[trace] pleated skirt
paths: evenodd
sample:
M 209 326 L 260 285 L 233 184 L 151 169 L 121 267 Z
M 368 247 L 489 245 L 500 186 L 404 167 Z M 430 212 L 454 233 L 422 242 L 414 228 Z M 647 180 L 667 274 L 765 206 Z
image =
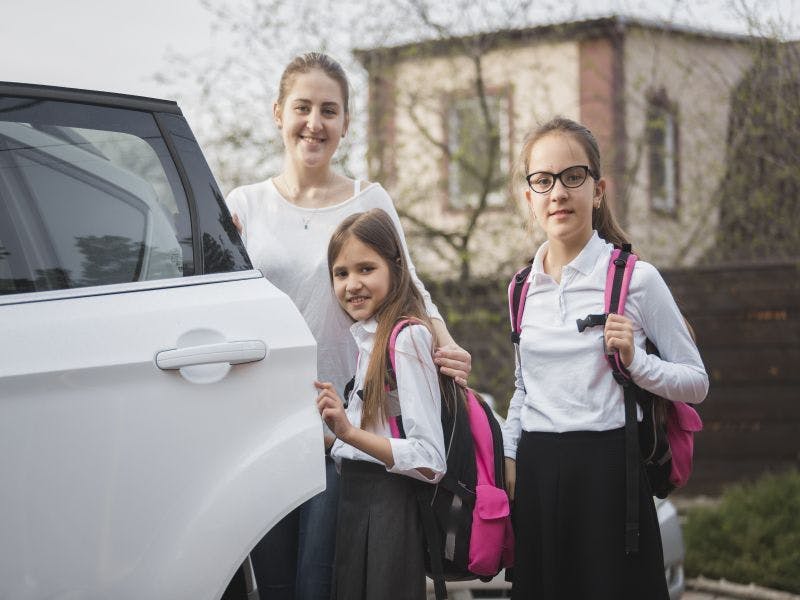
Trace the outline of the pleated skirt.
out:
M 334 571 L 334 600 L 425 600 L 424 537 L 420 518 L 416 492 L 418 486 L 425 484 L 405 476 L 388 473 L 383 466 L 367 462 L 342 460 Z
M 583 432 L 553 433 L 523 432 L 518 446 L 515 497 L 512 515 L 516 539 L 512 597 L 517 600 L 668 600 L 660 533 L 656 511 L 644 470 L 640 470 L 639 502 L 640 518 L 640 549 L 638 554 L 626 555 L 625 548 L 625 448 L 624 428 L 602 432 Z

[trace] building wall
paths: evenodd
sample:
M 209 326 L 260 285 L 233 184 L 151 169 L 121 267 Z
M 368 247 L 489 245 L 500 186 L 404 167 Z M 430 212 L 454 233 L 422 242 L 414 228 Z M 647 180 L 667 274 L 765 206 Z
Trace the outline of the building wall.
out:
M 715 195 L 724 171 L 727 141 L 731 91 L 751 63 L 752 50 L 740 42 L 636 28 L 626 32 L 623 51 L 626 146 L 626 225 L 636 247 L 645 258 L 659 266 L 687 266 L 695 264 L 713 242 L 719 214 Z M 662 91 L 677 110 L 678 134 L 678 207 L 675 215 L 668 215 L 651 209 L 645 136 L 648 94 Z
M 447 227 L 465 223 L 465 213 L 448 208 L 446 182 L 446 159 L 437 144 L 447 140 L 444 122 L 445 107 L 451 94 L 464 94 L 470 91 L 475 75 L 474 65 L 464 56 L 439 56 L 403 61 L 395 66 L 395 104 L 393 129 L 394 178 L 390 191 L 397 205 L 410 209 L 418 218 L 435 225 Z M 508 95 L 510 111 L 504 127 L 507 136 L 502 141 L 506 172 L 511 172 L 525 134 L 537 124 L 558 113 L 575 119 L 580 116 L 579 69 L 579 44 L 571 41 L 554 43 L 550 41 L 494 50 L 483 57 L 483 75 L 487 89 Z M 506 207 L 492 209 L 483 217 L 470 249 L 473 255 L 473 274 L 478 276 L 494 274 L 500 269 L 510 270 L 527 260 L 542 237 L 538 231 L 534 238 L 526 228 L 527 210 L 522 193 L 524 182 L 516 181 Z M 436 277 L 451 275 L 431 244 L 418 243 L 416 239 L 412 246 L 419 269 Z M 450 252 L 446 254 L 452 261 L 456 255 Z
M 686 266 L 695 264 L 712 242 L 718 219 L 715 195 L 724 169 L 731 90 L 751 63 L 751 52 L 743 41 L 632 25 L 591 31 L 560 40 L 552 35 L 513 40 L 483 55 L 483 76 L 487 90 L 508 95 L 509 113 L 502 142 L 507 173 L 512 173 L 526 132 L 557 114 L 587 123 L 600 142 L 608 200 L 630 235 L 639 254 L 659 266 Z M 371 174 L 382 179 L 399 207 L 409 211 L 418 221 L 406 224 L 418 269 L 435 277 L 452 278 L 458 254 L 430 235 L 414 235 L 427 225 L 463 230 L 467 215 L 448 206 L 445 115 L 448 101 L 469 92 L 476 76 L 474 65 L 453 40 L 450 52 L 408 54 L 371 71 L 370 142 Z M 538 228 L 528 226 L 523 180 L 509 181 L 508 206 L 491 209 L 482 217 L 469 248 L 474 277 L 509 272 L 529 258 L 544 236 Z M 676 107 L 678 122 L 678 209 L 672 216 L 651 209 L 646 141 L 647 98 L 659 91 Z

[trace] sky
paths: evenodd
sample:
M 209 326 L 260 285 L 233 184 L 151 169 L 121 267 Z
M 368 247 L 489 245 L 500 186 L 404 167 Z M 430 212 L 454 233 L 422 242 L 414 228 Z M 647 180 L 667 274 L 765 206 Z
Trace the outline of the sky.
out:
M 215 16 L 197 0 L 0 0 L 0 80 L 55 85 L 174 99 L 175 87 L 156 81 L 155 73 L 170 71 L 169 55 L 179 54 L 190 57 L 224 56 L 232 41 L 231 34 L 223 28 L 214 28 Z M 800 39 L 800 0 L 574 0 L 570 2 L 541 0 L 536 5 L 541 7 L 542 20 L 572 19 L 622 13 L 651 19 L 670 18 L 696 27 L 745 33 L 746 27 L 724 7 L 744 3 L 757 7 L 757 11 L 765 20 L 774 19 L 790 23 L 790 38 Z M 180 90 L 181 107 L 191 123 L 202 118 L 202 108 L 193 102 L 191 90 Z M 225 4 L 240 3 L 245 0 L 227 0 Z M 571 12 L 557 14 L 568 5 Z M 219 5 L 224 0 L 211 0 Z
M 198 0 L 33 0 L 0 0 L 2 15 L 0 22 L 0 80 L 52 84 L 154 96 L 165 93 L 163 86 L 154 80 L 153 74 L 169 66 L 166 59 L 168 52 L 179 52 L 185 55 L 224 52 L 230 35 L 224 31 L 212 32 L 214 17 Z M 731 30 L 738 28 L 735 19 L 724 15 L 720 7 L 725 0 L 693 0 L 673 3 L 679 11 L 688 14 L 687 20 L 696 20 L 700 26 Z M 671 4 L 666 0 L 594 0 L 590 2 L 577 2 L 578 12 L 609 14 L 623 9 L 644 16 L 663 16 L 663 6 Z M 800 0 L 765 0 L 758 3 L 760 14 L 789 18 L 795 24 L 795 32 L 800 32 Z

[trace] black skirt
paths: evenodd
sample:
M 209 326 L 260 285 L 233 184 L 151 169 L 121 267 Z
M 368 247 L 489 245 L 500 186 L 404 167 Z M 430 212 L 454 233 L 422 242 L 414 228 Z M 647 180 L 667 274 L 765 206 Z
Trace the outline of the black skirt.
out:
M 406 476 L 388 473 L 382 465 L 361 461 L 342 460 L 334 571 L 334 600 L 425 600 L 424 539 L 416 493 L 419 486 L 427 485 Z
M 516 480 L 513 520 L 516 538 L 514 575 L 512 598 L 519 600 L 583 600 L 668 600 L 660 534 L 656 511 L 645 474 L 641 469 L 639 495 L 640 517 L 639 554 L 625 555 L 625 448 L 624 429 L 602 432 L 535 433 L 523 431 L 517 451 Z

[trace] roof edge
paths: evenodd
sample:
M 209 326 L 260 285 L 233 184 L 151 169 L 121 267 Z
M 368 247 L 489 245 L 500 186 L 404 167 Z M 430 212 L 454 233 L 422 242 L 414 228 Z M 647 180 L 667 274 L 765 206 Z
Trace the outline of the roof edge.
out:
M 427 40 L 394 46 L 359 49 L 353 51 L 355 58 L 367 69 L 373 60 L 380 59 L 381 64 L 397 62 L 412 57 L 440 55 L 452 50 L 454 43 L 459 42 L 463 45 L 474 45 L 486 48 L 493 48 L 506 43 L 520 42 L 531 38 L 552 40 L 572 37 L 581 39 L 610 35 L 622 35 L 628 29 L 643 29 L 737 43 L 752 43 L 766 38 L 756 36 L 714 31 L 677 24 L 666 21 L 650 20 L 614 14 L 609 16 L 573 21 L 546 24 L 516 29 L 509 29 L 485 32 L 469 35 Z

